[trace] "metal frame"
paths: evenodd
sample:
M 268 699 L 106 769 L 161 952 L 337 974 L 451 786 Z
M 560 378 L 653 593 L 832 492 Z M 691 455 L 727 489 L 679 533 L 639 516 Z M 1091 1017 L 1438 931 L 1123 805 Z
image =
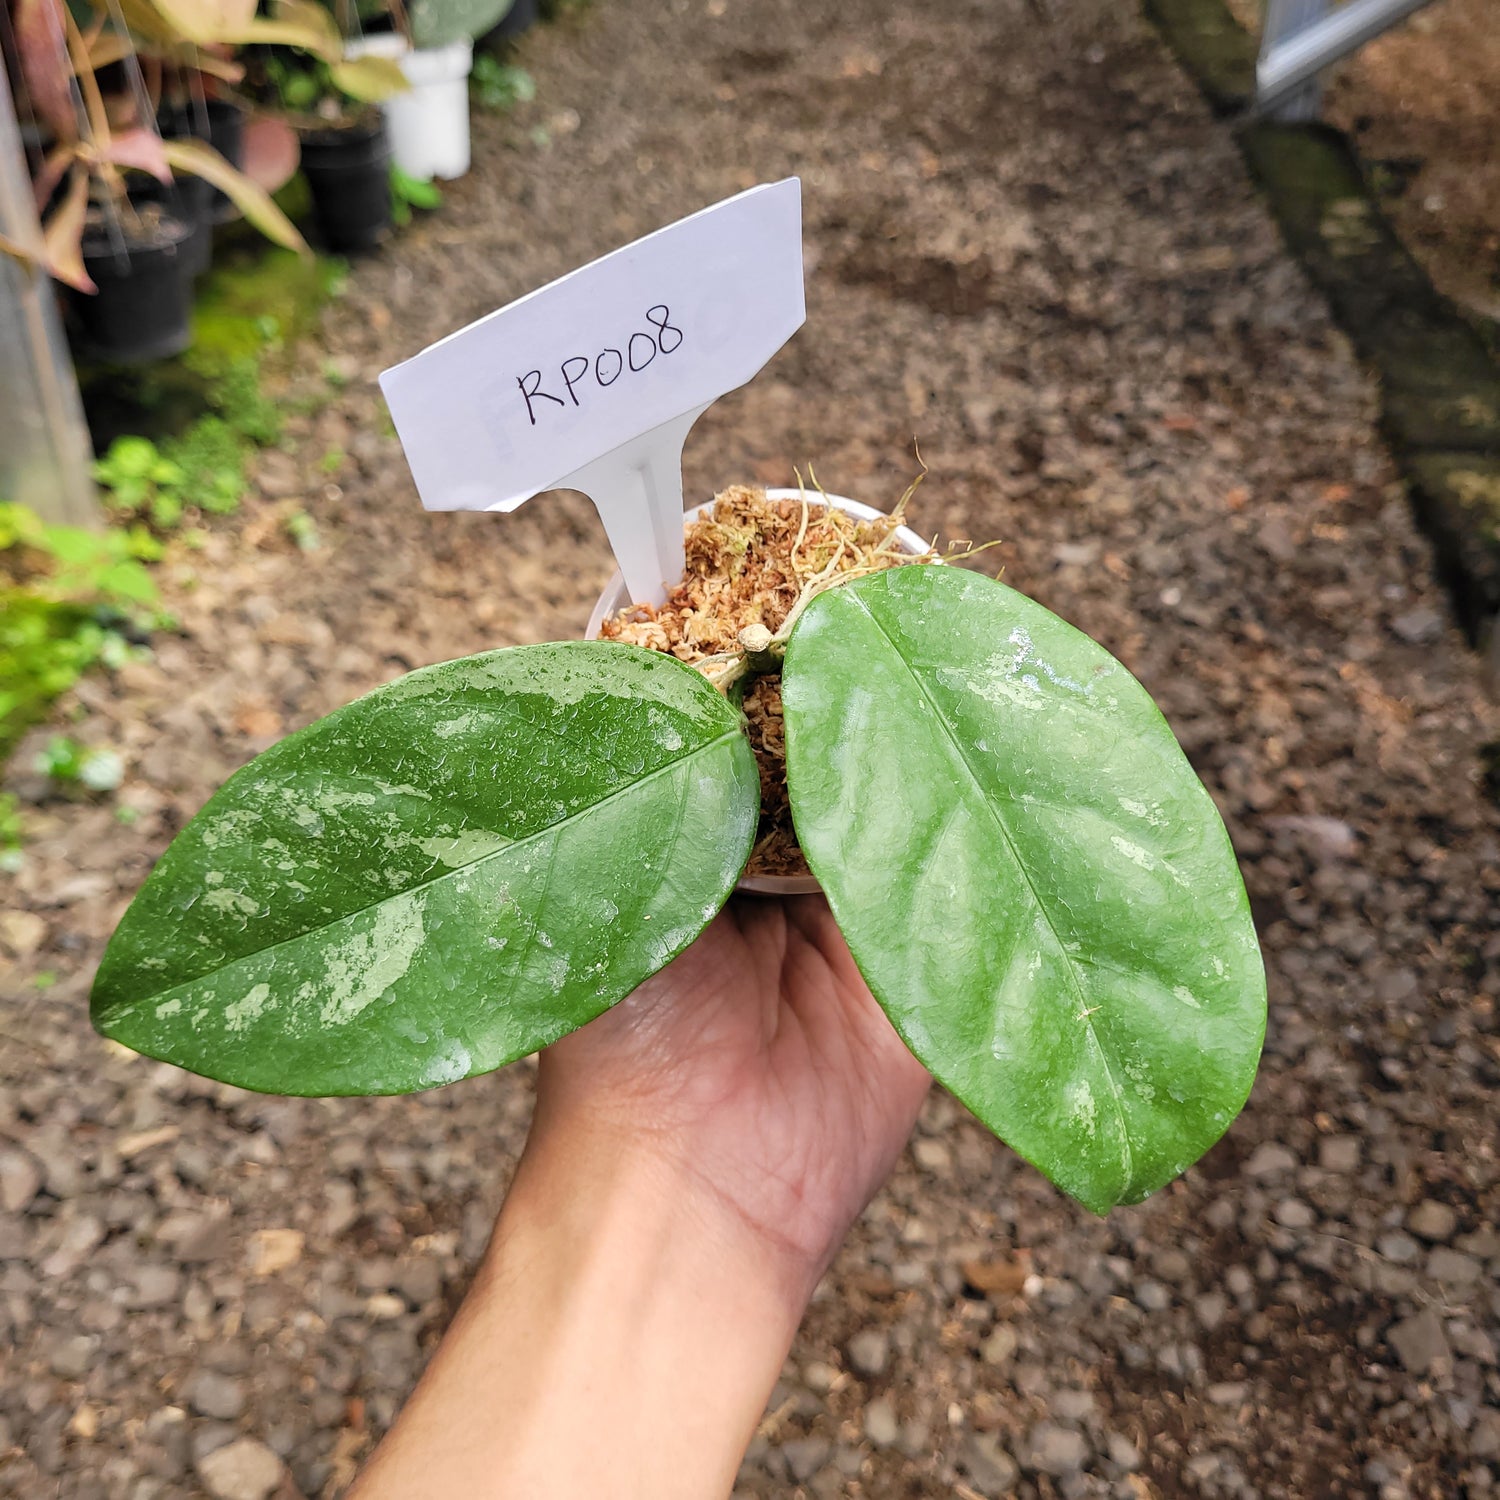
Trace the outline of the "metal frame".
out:
M 1267 0 L 1266 21 L 1257 68 L 1256 111 L 1289 121 L 1315 118 L 1319 91 L 1317 74 L 1428 4 L 1431 0 L 1353 0 L 1331 11 L 1326 0 Z

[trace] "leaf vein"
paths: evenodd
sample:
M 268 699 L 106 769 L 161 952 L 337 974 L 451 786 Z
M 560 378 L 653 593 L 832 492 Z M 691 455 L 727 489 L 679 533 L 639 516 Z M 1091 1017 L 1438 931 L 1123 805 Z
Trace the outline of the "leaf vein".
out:
M 1100 1060 L 1110 1090 L 1119 1127 L 1128 1184 L 1135 1179 L 1134 1156 L 1120 1088 L 1108 1055 L 1094 1025 L 1074 959 L 1055 928 L 1050 913 L 1040 897 L 1034 879 L 994 801 L 988 796 L 968 753 L 954 732 L 941 708 L 876 615 L 856 592 L 845 589 L 844 594 L 864 612 L 930 708 L 968 776 L 979 799 L 990 815 L 1025 882 L 1032 899 L 1060 955 L 1089 1038 Z

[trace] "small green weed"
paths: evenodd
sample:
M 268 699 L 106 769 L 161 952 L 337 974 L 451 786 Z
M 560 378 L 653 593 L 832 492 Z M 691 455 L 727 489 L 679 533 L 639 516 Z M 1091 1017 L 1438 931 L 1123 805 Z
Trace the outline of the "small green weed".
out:
M 123 765 L 118 754 L 112 750 L 88 748 L 69 736 L 59 735 L 52 737 L 35 758 L 34 769 L 62 786 L 94 792 L 105 792 L 117 789 L 123 778 Z
M 237 509 L 246 489 L 245 463 L 246 451 L 244 441 L 223 417 L 209 416 L 199 419 L 181 436 L 164 445 L 163 451 L 182 473 L 182 493 L 185 501 L 210 514 L 231 514 Z
M 261 387 L 260 363 L 255 355 L 189 351 L 184 360 L 208 381 L 206 396 L 211 407 L 237 434 L 258 446 L 266 446 L 276 442 L 281 432 L 281 416 L 276 404 L 266 397 Z
M 322 545 L 319 531 L 313 518 L 306 511 L 298 509 L 287 516 L 284 526 L 288 535 L 302 552 L 310 552 L 318 550 Z
M 536 93 L 535 81 L 527 70 L 517 65 L 505 63 L 491 54 L 482 54 L 474 58 L 470 79 L 472 96 L 480 106 L 491 111 L 502 112 L 533 100 Z
M 393 164 L 390 169 L 390 180 L 393 222 L 400 228 L 410 224 L 414 209 L 433 211 L 442 204 L 442 192 L 432 180 L 414 177 Z
M 160 556 L 160 544 L 140 525 L 94 532 L 72 527 L 47 525 L 24 506 L 0 503 L 0 761 L 26 727 L 43 716 L 49 704 L 96 661 L 118 667 L 134 652 L 126 633 L 137 636 L 168 622 L 155 608 L 158 591 L 143 562 Z M 4 816 L 0 808 L 0 847 L 5 847 Z
M 169 440 L 160 448 L 143 436 L 119 436 L 94 466 L 94 476 L 104 490 L 106 507 L 117 517 L 147 524 L 158 534 L 176 530 L 194 509 L 210 514 L 233 514 L 245 493 L 246 444 L 224 417 L 205 416 L 194 423 L 180 436 Z

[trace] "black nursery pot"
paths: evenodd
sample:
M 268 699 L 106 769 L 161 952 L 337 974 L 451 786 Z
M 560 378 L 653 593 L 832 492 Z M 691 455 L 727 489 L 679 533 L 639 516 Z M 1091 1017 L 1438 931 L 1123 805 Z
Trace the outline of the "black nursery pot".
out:
M 157 116 L 163 134 L 170 137 L 204 139 L 236 169 L 242 169 L 244 162 L 243 135 L 245 114 L 241 106 L 227 100 L 208 99 L 201 108 L 190 101 L 164 107 Z M 224 223 L 237 216 L 239 211 L 228 197 L 216 188 L 204 183 L 204 195 L 206 204 L 205 223 Z
M 93 295 L 72 291 L 68 293 L 69 317 L 82 353 L 115 365 L 143 363 L 180 354 L 191 342 L 192 279 L 184 252 L 193 230 L 182 221 L 163 215 L 137 238 L 127 237 L 122 251 L 103 229 L 89 229 L 82 243 L 84 265 L 99 290 Z
M 482 49 L 508 40 L 524 33 L 538 22 L 540 15 L 539 0 L 514 0 L 514 4 L 501 20 L 479 39 L 478 47 Z
M 131 200 L 139 204 L 152 203 L 160 204 L 166 215 L 181 222 L 189 228 L 190 233 L 181 250 L 188 277 L 198 277 L 208 270 L 212 257 L 213 235 L 213 197 L 220 196 L 205 179 L 189 176 L 175 177 L 170 185 L 161 184 L 154 179 L 147 179 L 143 185 L 132 185 Z
M 339 129 L 310 130 L 301 133 L 301 166 L 308 183 L 320 238 L 331 251 L 350 252 L 372 249 L 388 232 L 393 221 L 389 179 L 391 150 L 383 119 Z

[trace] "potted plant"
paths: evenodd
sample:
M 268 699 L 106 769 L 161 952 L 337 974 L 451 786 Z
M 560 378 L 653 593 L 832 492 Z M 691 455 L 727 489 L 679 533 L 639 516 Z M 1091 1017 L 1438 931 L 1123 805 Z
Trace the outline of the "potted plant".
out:
M 41 123 L 51 132 L 50 144 L 33 184 L 38 204 L 46 211 L 43 246 L 34 258 L 71 290 L 70 309 L 75 330 L 90 353 L 110 361 L 127 362 L 158 358 L 181 351 L 190 341 L 191 274 L 187 248 L 193 226 L 172 215 L 163 201 L 132 200 L 124 173 L 132 172 L 169 185 L 175 172 L 202 178 L 226 192 L 257 227 L 280 244 L 306 251 L 300 235 L 262 189 L 239 173 L 204 141 L 164 141 L 141 109 L 142 93 L 129 88 L 105 96 L 90 45 L 99 43 L 99 22 L 88 37 L 62 0 L 19 0 L 16 10 L 17 51 L 29 99 Z M 74 106 L 74 88 L 84 104 L 81 116 Z M 134 60 L 126 38 L 120 55 Z
M 390 230 L 392 219 L 390 187 L 391 148 L 385 122 L 376 104 L 408 88 L 402 73 L 392 60 L 374 55 L 345 55 L 341 38 L 337 58 L 278 50 L 264 60 L 264 75 L 288 121 L 297 129 L 303 170 L 310 190 L 315 220 L 323 243 L 335 252 L 372 249 Z
M 396 30 L 368 35 L 350 47 L 361 55 L 379 55 L 395 62 L 411 87 L 384 102 L 396 167 L 416 180 L 455 179 L 468 173 L 471 158 L 468 80 L 473 63 L 473 38 L 491 27 L 510 7 L 513 0 L 409 0 L 404 7 L 398 3 L 391 9 Z
M 127 1047 L 248 1088 L 304 1095 L 390 1094 L 450 1083 L 533 1052 L 602 1013 L 686 948 L 729 898 L 755 846 L 768 781 L 783 776 L 795 835 L 872 990 L 911 1049 L 977 1116 L 1092 1211 L 1140 1199 L 1184 1170 L 1223 1133 L 1248 1096 L 1264 1032 L 1265 982 L 1243 886 L 1218 813 L 1144 689 L 1101 647 L 1032 600 L 985 576 L 894 545 L 895 518 L 860 522 L 818 499 L 776 500 L 738 489 L 688 526 L 688 575 L 662 609 L 627 610 L 610 629 L 623 638 L 499 649 L 409 673 L 284 740 L 234 775 L 169 847 L 112 936 L 92 990 L 94 1024 Z M 764 683 L 785 699 L 780 719 L 762 702 L 758 729 L 741 708 Z

